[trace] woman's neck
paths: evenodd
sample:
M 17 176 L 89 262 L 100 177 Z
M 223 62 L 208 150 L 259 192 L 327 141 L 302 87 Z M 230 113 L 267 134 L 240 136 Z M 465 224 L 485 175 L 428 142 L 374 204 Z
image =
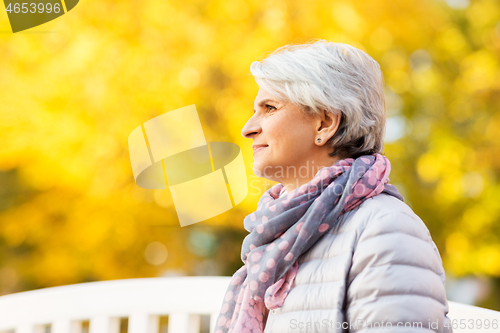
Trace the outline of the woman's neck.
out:
M 286 190 L 288 193 L 311 181 L 320 169 L 331 166 L 340 159 L 337 157 L 331 157 L 329 156 L 320 160 L 306 161 L 306 163 L 298 167 L 294 167 L 294 173 L 292 174 L 287 171 L 287 176 L 279 182 L 286 188 Z

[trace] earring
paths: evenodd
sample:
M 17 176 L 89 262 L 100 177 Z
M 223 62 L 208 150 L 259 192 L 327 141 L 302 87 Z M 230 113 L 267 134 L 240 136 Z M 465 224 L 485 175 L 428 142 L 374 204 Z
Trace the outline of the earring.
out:
M 321 142 L 321 138 L 318 138 L 317 141 L 319 144 Z

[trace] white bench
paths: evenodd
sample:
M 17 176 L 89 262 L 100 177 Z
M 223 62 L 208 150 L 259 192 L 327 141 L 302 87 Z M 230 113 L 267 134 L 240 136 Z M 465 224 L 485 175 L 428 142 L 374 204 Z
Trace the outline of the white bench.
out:
M 448 301 L 449 305 L 449 312 L 448 316 L 452 322 L 453 333 L 496 333 L 500 332 L 500 312 L 474 306 Z
M 168 333 L 200 333 L 200 320 L 202 315 L 210 315 L 210 333 L 212 333 L 223 300 L 223 296 L 229 284 L 230 277 L 167 277 L 117 280 L 85 283 L 21 292 L 0 297 L 0 332 L 31 333 L 82 333 L 82 324 L 89 323 L 89 333 L 120 333 L 120 318 L 128 318 L 128 333 L 159 333 L 159 318 L 168 314 Z
M 205 331 L 212 333 L 230 277 L 167 277 L 117 280 L 85 283 L 36 290 L 7 295 L 0 297 L 0 333 L 120 333 L 120 322 L 128 319 L 128 333 L 197 333 L 205 326 Z M 477 332 L 500 332 L 500 327 L 494 328 L 494 320 L 500 326 L 500 313 L 495 311 L 449 301 L 450 311 L 448 316 L 452 321 L 454 333 Z M 168 332 L 164 327 L 160 327 L 160 319 L 168 315 Z M 488 319 L 489 329 L 484 328 Z M 209 322 L 203 322 L 207 317 L 211 318 Z M 472 326 L 470 319 L 474 320 L 473 328 L 467 328 Z

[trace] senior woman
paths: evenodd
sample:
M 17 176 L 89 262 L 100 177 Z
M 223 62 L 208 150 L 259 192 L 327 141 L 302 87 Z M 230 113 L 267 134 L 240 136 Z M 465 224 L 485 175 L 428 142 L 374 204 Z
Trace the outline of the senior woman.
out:
M 378 63 L 363 51 L 349 45 L 321 40 L 311 44 L 283 46 L 260 62 L 251 63 L 251 72 L 259 86 L 254 106 L 254 113 L 242 130 L 242 136 L 253 139 L 254 157 L 253 171 L 256 175 L 279 182 L 263 194 L 255 211 L 244 219 L 244 227 L 250 232 L 243 242 L 241 256 L 244 265 L 233 275 L 215 325 L 215 333 L 235 332 L 451 332 L 445 288 L 445 275 L 440 256 L 425 224 L 405 203 L 396 188 L 389 183 L 390 161 L 382 154 L 385 125 L 385 106 L 383 77 Z

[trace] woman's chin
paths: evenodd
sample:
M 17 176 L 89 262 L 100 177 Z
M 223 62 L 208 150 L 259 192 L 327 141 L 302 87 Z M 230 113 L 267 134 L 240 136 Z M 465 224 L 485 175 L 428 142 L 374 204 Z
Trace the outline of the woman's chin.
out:
M 257 161 L 254 162 L 253 167 L 253 171 L 254 173 L 257 177 L 268 178 L 269 174 L 271 170 L 271 167 L 267 166 L 267 164 L 262 161 L 257 160 Z M 266 174 L 267 172 L 267 176 Z
M 255 175 L 256 176 L 260 178 L 265 177 L 264 172 L 264 168 L 261 168 L 257 166 L 257 168 L 254 164 L 253 171 Z

